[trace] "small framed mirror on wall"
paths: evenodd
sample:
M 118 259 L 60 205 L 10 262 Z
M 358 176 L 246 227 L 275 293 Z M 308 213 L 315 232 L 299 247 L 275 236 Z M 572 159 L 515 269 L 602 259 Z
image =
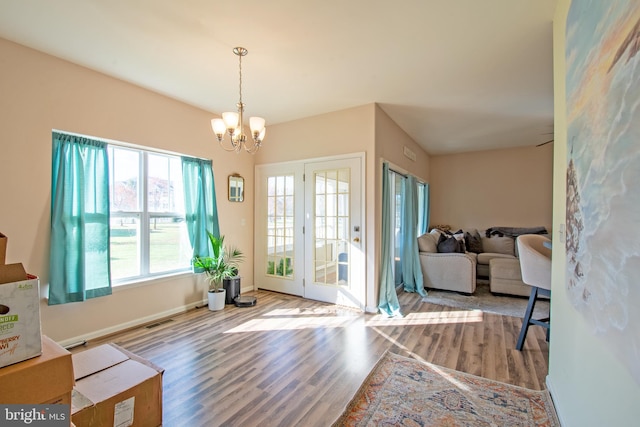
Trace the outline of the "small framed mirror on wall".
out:
M 243 202 L 244 198 L 244 178 L 238 174 L 233 174 L 228 177 L 228 197 L 229 201 L 234 202 Z

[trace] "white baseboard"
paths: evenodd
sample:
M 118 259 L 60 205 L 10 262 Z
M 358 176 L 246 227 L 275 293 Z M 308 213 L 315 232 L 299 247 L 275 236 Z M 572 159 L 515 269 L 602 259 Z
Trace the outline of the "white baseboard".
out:
M 207 300 L 202 300 L 165 311 L 119 324 L 110 327 L 95 331 L 58 342 L 62 347 L 70 346 L 79 343 L 102 337 L 132 328 L 153 322 L 153 321 L 169 317 L 174 315 L 183 313 L 196 307 L 202 306 L 207 304 Z
M 563 421 L 561 413 L 558 409 L 559 409 L 559 407 L 558 402 L 555 397 L 556 396 L 552 382 L 548 374 L 545 378 L 545 381 L 547 388 L 548 391 L 551 396 L 555 412 L 561 425 L 568 425 Z
M 64 347 L 73 345 L 119 332 L 125 330 L 153 322 L 153 321 L 165 318 L 178 314 L 183 313 L 196 307 L 205 306 L 209 303 L 204 298 L 203 300 L 185 305 L 176 308 L 137 319 L 85 334 L 67 339 L 58 342 L 58 344 Z M 245 287 L 241 289 L 241 293 L 250 292 L 254 291 L 253 287 Z M 377 312 L 377 308 L 366 308 L 372 312 Z

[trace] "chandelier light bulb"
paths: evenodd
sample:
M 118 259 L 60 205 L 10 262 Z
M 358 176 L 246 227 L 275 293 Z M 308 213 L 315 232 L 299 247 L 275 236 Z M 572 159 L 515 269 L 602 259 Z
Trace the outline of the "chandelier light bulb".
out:
M 239 118 L 239 114 L 235 112 L 223 112 L 222 115 L 223 120 L 226 126 L 227 130 L 235 130 L 238 126 Z
M 252 134 L 259 134 L 265 126 L 265 119 L 260 117 L 251 117 L 250 120 L 250 127 Z
M 219 118 L 215 119 L 211 119 L 211 125 L 214 133 L 217 137 L 219 141 L 221 141 L 226 131 L 226 126 L 223 120 Z

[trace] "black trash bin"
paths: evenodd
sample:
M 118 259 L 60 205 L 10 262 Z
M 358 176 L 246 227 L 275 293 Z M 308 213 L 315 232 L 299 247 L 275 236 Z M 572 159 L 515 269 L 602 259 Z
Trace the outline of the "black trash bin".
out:
M 241 290 L 240 281 L 240 276 L 235 276 L 235 277 L 223 279 L 223 286 L 226 292 L 225 303 L 228 304 L 234 304 L 234 299 L 240 295 L 240 288 Z

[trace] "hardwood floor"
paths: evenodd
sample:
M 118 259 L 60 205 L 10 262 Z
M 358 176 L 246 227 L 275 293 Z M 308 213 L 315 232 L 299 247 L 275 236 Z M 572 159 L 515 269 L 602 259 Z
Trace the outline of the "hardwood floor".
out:
M 417 294 L 401 293 L 399 297 L 405 318 L 392 319 L 278 293 L 258 291 L 246 294 L 258 296 L 257 306 L 249 308 L 226 307 L 222 312 L 212 312 L 205 308 L 178 315 L 156 326 L 139 328 L 91 342 L 75 352 L 107 342 L 114 342 L 164 368 L 163 385 L 163 426 L 328 426 L 338 417 L 382 354 L 388 351 L 492 379 L 533 389 L 543 389 L 548 360 L 548 345 L 543 327 L 531 326 L 522 353 L 514 349 L 522 319 L 472 311 L 467 311 L 423 303 Z

